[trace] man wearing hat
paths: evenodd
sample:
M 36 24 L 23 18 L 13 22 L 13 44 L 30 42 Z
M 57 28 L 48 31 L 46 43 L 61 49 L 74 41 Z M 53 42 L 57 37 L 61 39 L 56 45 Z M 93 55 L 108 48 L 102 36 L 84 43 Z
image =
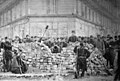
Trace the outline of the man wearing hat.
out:
M 80 43 L 80 45 L 75 47 L 74 50 L 74 54 L 75 52 L 77 56 L 76 61 L 76 67 L 75 78 L 78 78 L 79 76 L 79 72 L 81 68 L 82 74 L 81 72 L 81 77 L 85 77 L 84 76 L 85 71 L 87 71 L 87 64 L 86 59 L 90 56 L 90 52 L 87 50 L 85 48 L 83 44 L 84 43 Z
M 118 45 L 118 54 L 117 52 L 114 65 L 115 67 L 115 72 L 114 81 L 119 81 L 120 79 L 120 34 L 118 37 L 118 43 L 117 41 Z

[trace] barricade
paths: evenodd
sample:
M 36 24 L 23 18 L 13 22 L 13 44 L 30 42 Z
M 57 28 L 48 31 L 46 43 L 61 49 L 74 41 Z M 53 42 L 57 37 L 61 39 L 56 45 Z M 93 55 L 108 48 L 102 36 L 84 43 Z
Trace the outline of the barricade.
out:
M 23 46 L 25 47 L 21 47 L 22 49 L 23 51 L 24 49 L 24 54 L 23 54 L 25 59 L 29 66 L 28 73 L 38 73 L 42 72 L 43 74 L 43 72 L 54 73 L 62 73 L 70 71 L 73 71 L 74 70 L 75 62 L 75 54 L 73 52 L 73 48 L 75 47 L 71 46 L 66 47 L 68 48 L 63 48 L 62 52 L 60 53 L 51 53 L 46 50 L 45 49 L 40 47 L 40 46 L 35 45 L 37 44 L 30 43 L 28 43 Z M 1 67 L 0 68 L 2 67 L 2 55 L 1 53 L 0 63 Z

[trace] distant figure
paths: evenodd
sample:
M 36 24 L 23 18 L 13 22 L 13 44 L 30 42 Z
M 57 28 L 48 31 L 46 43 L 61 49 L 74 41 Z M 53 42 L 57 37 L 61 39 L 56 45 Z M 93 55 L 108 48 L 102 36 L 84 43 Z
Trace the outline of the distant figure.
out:
M 26 35 L 26 42 L 28 43 L 32 42 L 32 41 L 29 35 Z
M 72 31 L 72 36 L 69 37 L 68 42 L 69 43 L 70 42 L 74 43 L 78 41 L 78 39 L 76 35 L 75 36 L 75 31 Z

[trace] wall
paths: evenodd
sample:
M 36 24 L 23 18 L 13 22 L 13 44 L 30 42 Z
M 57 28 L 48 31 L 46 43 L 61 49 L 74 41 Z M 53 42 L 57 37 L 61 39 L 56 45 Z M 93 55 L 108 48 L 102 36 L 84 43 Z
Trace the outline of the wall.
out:
M 101 27 L 93 25 L 93 24 L 87 22 L 77 19 L 76 20 L 75 24 L 76 22 L 76 32 L 77 36 L 87 36 L 87 37 L 91 35 L 92 35 L 96 37 L 98 34 L 103 35 L 103 33 L 100 28 L 101 28 Z
M 76 13 L 76 5 L 75 7 L 76 3 L 76 0 L 56 0 L 58 1 L 57 4 L 57 8 L 58 14 L 69 14 Z
M 2 12 L 1 14 L 0 12 L 0 35 L 3 37 L 7 36 L 11 38 L 13 38 L 13 37 L 18 35 L 21 36 L 20 31 L 21 33 L 20 29 L 23 27 L 19 24 L 24 22 L 24 18 L 27 14 L 28 10 L 27 12 L 27 2 L 26 1 L 28 0 L 19 0 L 21 1 L 17 0 L 14 0 L 14 3 L 8 4 L 7 8 L 5 8 Z
M 48 30 L 45 35 L 46 37 L 50 37 L 48 36 L 53 37 L 59 37 L 64 36 L 65 37 L 70 35 L 72 30 L 75 30 L 75 19 L 73 18 L 61 18 L 57 17 L 59 18 L 31 18 L 30 21 L 30 35 L 33 36 L 37 35 L 38 36 L 42 36 L 45 30 L 45 28 L 48 24 L 49 27 Z
M 71 14 L 75 12 L 76 8 L 75 3 L 76 5 L 76 0 L 28 0 L 28 4 L 29 12 L 30 15 L 43 15 L 58 14 Z
M 1 29 L 0 35 L 13 37 L 16 35 L 20 35 L 18 36 L 23 37 L 27 34 L 29 34 L 33 36 L 37 35 L 38 36 L 42 36 L 42 32 L 43 33 L 46 26 L 47 25 L 49 25 L 49 29 L 46 34 L 46 36 L 51 36 L 55 37 L 62 36 L 67 36 L 71 35 L 71 31 L 74 30 L 76 30 L 78 36 L 88 36 L 92 35 L 95 36 L 98 34 L 105 35 L 110 34 L 114 34 L 117 32 L 118 35 L 120 29 L 120 25 L 113 20 L 112 20 L 105 15 L 97 11 L 89 5 L 84 2 L 85 1 L 77 0 L 20 0 L 16 0 L 17 2 L 12 5 L 12 4 L 7 6 L 10 8 L 6 8 L 1 14 L 0 12 L 0 31 Z M 25 17 L 28 16 L 30 17 L 30 21 L 25 24 L 19 24 L 27 21 L 25 20 L 26 21 L 23 20 L 27 18 Z M 110 10 L 107 6 L 106 8 L 110 11 L 111 9 Z
M 33 15 L 37 15 L 46 14 L 47 12 L 48 7 L 47 6 L 47 1 L 49 0 L 28 0 L 28 5 L 29 11 L 28 9 L 28 14 Z
M 2 11 L 2 13 L 0 15 L 0 27 L 10 24 L 11 24 L 18 19 L 19 19 L 25 16 L 26 14 L 27 16 L 27 7 L 26 0 L 22 0 L 15 2 L 13 5 L 9 4 L 9 7 Z
M 6 25 L 5 27 L 0 28 L 0 33 L 1 37 L 5 37 L 8 36 L 10 38 L 14 38 L 16 36 L 20 36 L 20 38 L 25 37 L 25 35 L 29 34 L 29 21 L 27 19 L 23 19 L 25 20 L 22 20 L 18 22 L 14 23 L 10 25 Z

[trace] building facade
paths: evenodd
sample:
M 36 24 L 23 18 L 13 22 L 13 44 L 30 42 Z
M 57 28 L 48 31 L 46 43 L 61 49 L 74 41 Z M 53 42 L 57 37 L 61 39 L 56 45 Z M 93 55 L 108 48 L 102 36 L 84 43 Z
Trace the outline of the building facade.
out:
M 26 35 L 35 36 L 42 36 L 43 32 L 45 31 L 45 27 L 48 25 L 49 26 L 48 30 L 45 35 L 47 37 L 63 37 L 70 36 L 72 30 L 75 30 L 77 36 L 89 36 L 91 35 L 96 36 L 97 34 L 104 35 L 110 34 L 113 35 L 120 34 L 119 30 L 120 32 L 119 16 L 118 11 L 119 13 L 119 9 L 115 7 L 109 2 L 105 0 L 80 0 L 7 0 L 1 5 L 0 6 L 0 36 L 4 37 L 7 36 L 11 38 L 14 38 L 15 36 L 19 36 L 22 38 L 26 36 Z

